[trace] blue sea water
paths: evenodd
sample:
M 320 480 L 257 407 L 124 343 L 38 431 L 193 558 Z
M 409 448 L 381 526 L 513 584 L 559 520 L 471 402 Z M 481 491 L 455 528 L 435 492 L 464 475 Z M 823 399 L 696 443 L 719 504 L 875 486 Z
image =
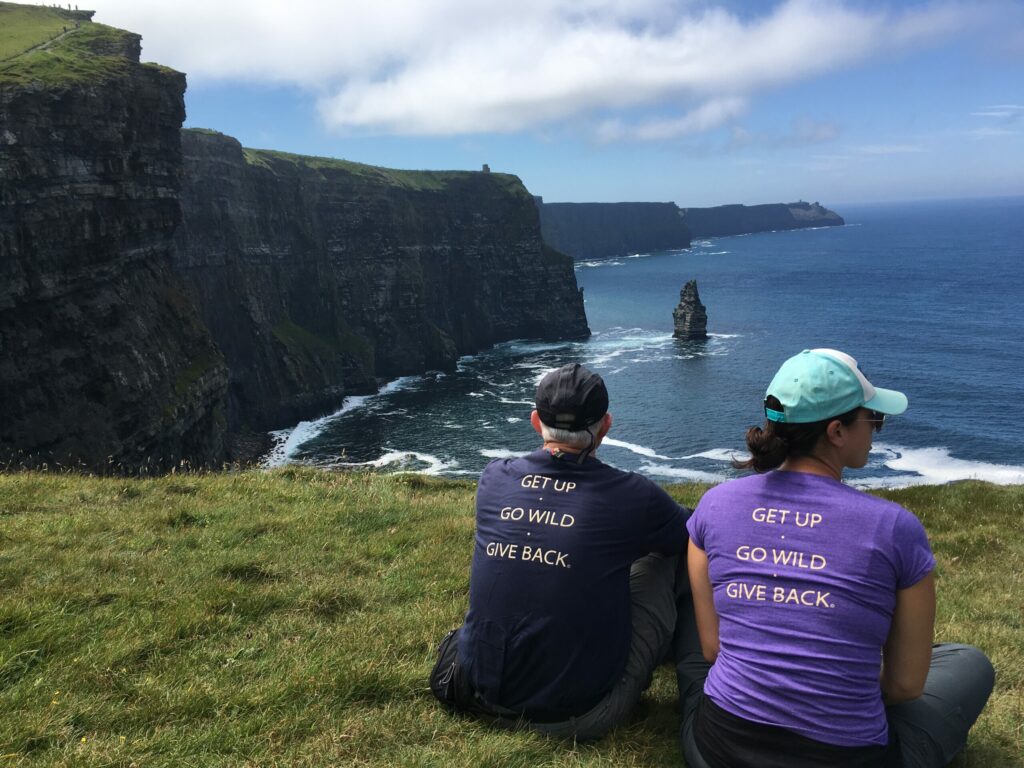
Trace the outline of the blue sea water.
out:
M 733 475 L 729 457 L 743 454 L 745 428 L 761 422 L 763 390 L 783 359 L 805 348 L 834 347 L 855 356 L 873 384 L 904 390 L 911 403 L 905 415 L 888 420 L 875 442 L 868 467 L 847 473 L 847 481 L 866 487 L 948 482 L 973 477 L 1004 483 L 1024 483 L 1024 456 L 1021 452 L 1024 410 L 1024 198 L 839 206 L 847 226 L 698 240 L 690 249 L 628 256 L 576 265 L 593 337 L 580 343 L 510 342 L 461 360 L 455 373 L 402 378 L 368 397 L 350 398 L 339 412 L 276 434 L 278 444 L 268 464 L 298 462 L 333 467 L 362 465 L 454 475 L 476 475 L 491 458 L 527 452 L 540 444 L 528 421 L 536 382 L 548 369 L 576 360 L 601 373 L 609 387 L 614 426 L 598 454 L 608 463 L 662 480 L 717 480 Z M 695 278 L 708 313 L 710 341 L 685 343 L 672 339 L 672 313 L 684 282 Z

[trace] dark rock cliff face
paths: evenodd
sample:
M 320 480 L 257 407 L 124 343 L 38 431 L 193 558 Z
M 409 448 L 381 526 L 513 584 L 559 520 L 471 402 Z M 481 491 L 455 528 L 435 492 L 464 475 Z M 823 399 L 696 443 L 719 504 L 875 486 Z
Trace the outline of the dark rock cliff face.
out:
M 95 37 L 97 55 L 126 58 L 116 75 L 88 82 L 0 85 L 0 462 L 27 465 L 62 463 L 129 470 L 166 468 L 184 459 L 201 464 L 219 461 L 223 450 L 227 374 L 222 359 L 170 266 L 173 233 L 179 222 L 180 125 L 183 118 L 184 76 L 159 67 L 138 65 L 139 37 L 127 33 Z
M 600 258 L 636 253 L 647 253 L 664 250 L 686 248 L 690 246 L 691 233 L 674 203 L 544 203 L 538 197 L 542 233 L 545 243 L 577 259 Z
M 769 204 L 749 206 L 739 205 L 727 205 L 708 208 L 683 208 L 684 219 L 695 237 L 715 237 L 778 230 L 786 230 L 813 227 L 844 225 L 844 221 L 841 216 L 817 203 L 798 202 L 787 204 Z
M 338 407 L 344 395 L 374 391 L 380 378 L 453 367 L 457 357 L 512 338 L 572 338 L 590 334 L 570 259 L 542 244 L 536 206 L 517 178 L 501 174 L 396 171 L 340 161 L 245 149 L 229 136 L 192 130 L 181 133 L 186 167 L 182 195 L 183 221 L 176 235 L 175 266 L 231 369 L 229 420 L 233 428 L 255 430 L 282 427 Z

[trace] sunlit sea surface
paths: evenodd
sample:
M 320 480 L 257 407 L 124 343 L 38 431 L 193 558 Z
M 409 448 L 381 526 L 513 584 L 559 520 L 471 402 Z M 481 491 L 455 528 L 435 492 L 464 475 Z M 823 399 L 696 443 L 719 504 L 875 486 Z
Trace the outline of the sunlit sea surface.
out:
M 872 383 L 905 391 L 911 403 L 907 413 L 886 422 L 865 469 L 847 472 L 847 482 L 868 487 L 943 483 L 969 478 L 1024 484 L 1024 198 L 838 207 L 847 226 L 700 240 L 687 249 L 580 263 L 576 269 L 593 337 L 581 342 L 512 341 L 460 360 L 457 371 L 402 378 L 384 386 L 377 395 L 348 398 L 337 412 L 274 434 L 277 444 L 266 464 L 301 463 L 333 468 L 371 466 L 385 470 L 475 476 L 490 459 L 524 453 L 540 446 L 529 420 L 535 386 L 546 370 L 576 360 L 603 375 L 610 393 L 613 429 L 598 453 L 605 462 L 664 481 L 716 481 L 734 475 L 728 460 L 743 455 L 745 428 L 762 420 L 761 403 L 766 385 L 783 360 L 805 348 L 834 347 L 854 355 Z M 684 343 L 672 338 L 672 313 L 684 282 L 695 278 L 709 317 L 709 341 Z

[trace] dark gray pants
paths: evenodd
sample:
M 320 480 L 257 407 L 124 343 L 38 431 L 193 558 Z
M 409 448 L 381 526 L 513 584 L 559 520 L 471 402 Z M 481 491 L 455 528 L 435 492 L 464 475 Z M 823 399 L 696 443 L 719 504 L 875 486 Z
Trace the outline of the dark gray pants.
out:
M 479 700 L 461 677 L 455 646 L 456 634 L 445 638 L 431 680 L 431 686 L 436 696 L 450 708 L 483 717 L 501 728 L 526 728 L 552 737 L 591 741 L 599 738 L 626 719 L 651 681 L 654 669 L 669 653 L 676 624 L 676 578 L 680 571 L 679 558 L 653 553 L 633 562 L 630 576 L 632 636 L 626 667 L 617 684 L 590 710 L 568 720 L 552 723 L 536 723 L 517 717 L 515 713 Z
M 994 669 L 985 654 L 972 646 L 956 644 L 940 644 L 933 647 L 931 664 L 923 693 L 918 699 L 886 707 L 888 726 L 898 735 L 904 768 L 941 768 L 949 764 L 966 745 L 969 730 L 979 716 L 993 689 Z M 687 768 L 709 768 L 698 752 L 694 739 L 695 715 L 710 665 L 703 659 L 692 611 L 692 601 L 684 597 L 679 604 L 680 617 L 675 643 L 678 679 L 683 710 L 681 738 Z

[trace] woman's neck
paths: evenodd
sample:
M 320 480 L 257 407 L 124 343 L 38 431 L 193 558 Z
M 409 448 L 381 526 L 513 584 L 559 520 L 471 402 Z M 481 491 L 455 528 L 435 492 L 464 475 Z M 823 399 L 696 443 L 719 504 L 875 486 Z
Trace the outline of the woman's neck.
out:
M 838 481 L 842 481 L 842 465 L 835 461 L 809 454 L 807 455 L 790 457 L 783 462 L 779 469 L 785 471 L 801 472 L 823 476 L 830 477 Z

